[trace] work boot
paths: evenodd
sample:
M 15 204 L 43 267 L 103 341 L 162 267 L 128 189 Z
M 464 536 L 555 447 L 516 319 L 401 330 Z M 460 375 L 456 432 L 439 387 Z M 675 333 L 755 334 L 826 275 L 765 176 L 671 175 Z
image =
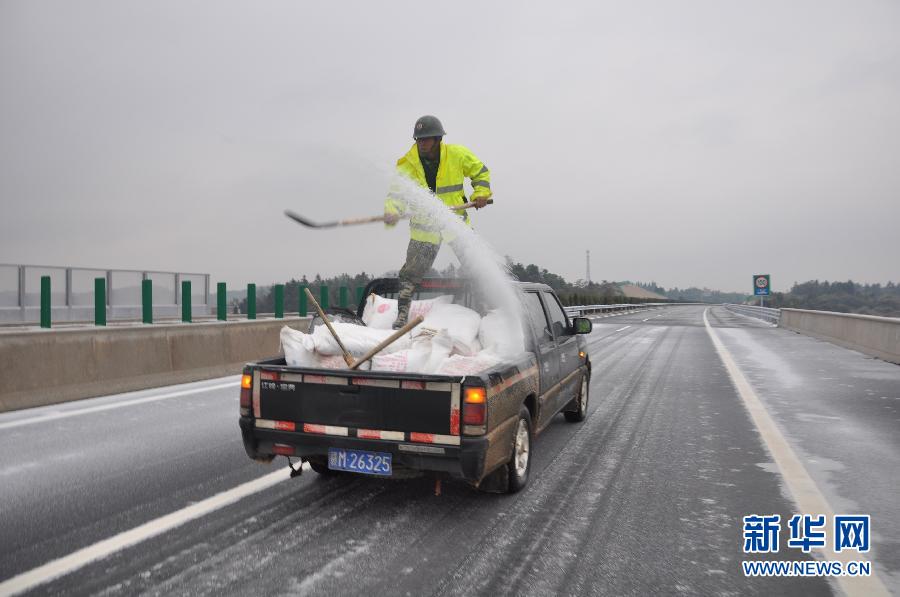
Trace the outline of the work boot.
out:
M 410 308 L 410 301 L 401 299 L 398 302 L 398 316 L 392 326 L 393 329 L 399 329 L 406 325 L 408 320 Z

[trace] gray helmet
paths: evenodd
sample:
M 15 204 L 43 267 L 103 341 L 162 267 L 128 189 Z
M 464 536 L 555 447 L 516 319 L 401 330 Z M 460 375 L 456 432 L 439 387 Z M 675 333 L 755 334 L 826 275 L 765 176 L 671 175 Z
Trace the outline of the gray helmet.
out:
M 446 134 L 440 121 L 437 117 L 430 115 L 419 117 L 415 124 L 413 138 L 415 139 L 431 137 L 442 137 Z

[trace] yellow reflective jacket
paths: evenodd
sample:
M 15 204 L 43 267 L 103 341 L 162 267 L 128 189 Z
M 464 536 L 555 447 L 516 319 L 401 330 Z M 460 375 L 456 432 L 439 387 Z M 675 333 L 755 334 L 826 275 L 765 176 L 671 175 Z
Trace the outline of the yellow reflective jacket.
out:
M 435 196 L 448 206 L 460 205 L 466 202 L 463 183 L 465 178 L 469 178 L 473 189 L 471 200 L 491 197 L 490 173 L 486 166 L 465 146 L 441 143 L 440 161 L 436 179 Z M 410 222 L 410 235 L 412 239 L 439 245 L 444 240 L 452 240 L 452 235 L 441 231 L 439 225 L 426 216 L 413 213 Z M 417 147 L 414 143 L 412 147 L 397 163 L 397 172 L 411 179 L 424 188 L 428 189 L 423 167 L 418 154 Z M 408 207 L 398 189 L 392 189 L 385 203 L 385 213 L 402 215 L 406 213 Z M 469 213 L 465 213 L 464 221 L 470 225 Z

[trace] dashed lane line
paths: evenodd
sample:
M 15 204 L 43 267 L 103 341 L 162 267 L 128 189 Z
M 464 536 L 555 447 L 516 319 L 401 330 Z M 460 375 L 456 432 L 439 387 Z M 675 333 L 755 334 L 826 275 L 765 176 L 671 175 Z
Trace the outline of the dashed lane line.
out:
M 728 371 L 733 383 L 761 437 L 776 465 L 798 508 L 798 513 L 814 515 L 826 515 L 829 521 L 834 519 L 834 512 L 801 461 L 779 429 L 761 401 L 710 323 L 707 316 L 708 308 L 703 311 L 704 324 L 720 358 Z M 836 580 L 847 597 L 880 595 L 890 595 L 885 586 L 873 571 L 871 576 L 848 577 L 840 576 Z M 845 551 L 834 553 L 833 536 L 829 533 L 826 537 L 826 547 L 817 553 L 827 560 L 842 562 L 845 570 L 848 562 L 857 561 L 859 554 L 853 555 Z
M 619 329 L 615 330 L 615 332 L 619 332 L 629 328 L 631 327 L 631 325 L 627 325 Z

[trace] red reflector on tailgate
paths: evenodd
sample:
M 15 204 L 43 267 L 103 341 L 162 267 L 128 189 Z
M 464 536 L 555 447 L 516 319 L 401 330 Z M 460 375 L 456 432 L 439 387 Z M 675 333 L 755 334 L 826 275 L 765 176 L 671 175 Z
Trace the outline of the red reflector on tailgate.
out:
M 283 431 L 296 431 L 296 425 L 294 422 L 282 421 L 275 421 L 275 429 Z
M 289 456 L 294 455 L 294 448 L 288 445 L 275 443 L 273 446 L 273 452 L 278 455 Z
M 412 432 L 414 433 L 410 433 L 410 439 L 412 442 L 427 443 L 434 443 L 434 434 Z

